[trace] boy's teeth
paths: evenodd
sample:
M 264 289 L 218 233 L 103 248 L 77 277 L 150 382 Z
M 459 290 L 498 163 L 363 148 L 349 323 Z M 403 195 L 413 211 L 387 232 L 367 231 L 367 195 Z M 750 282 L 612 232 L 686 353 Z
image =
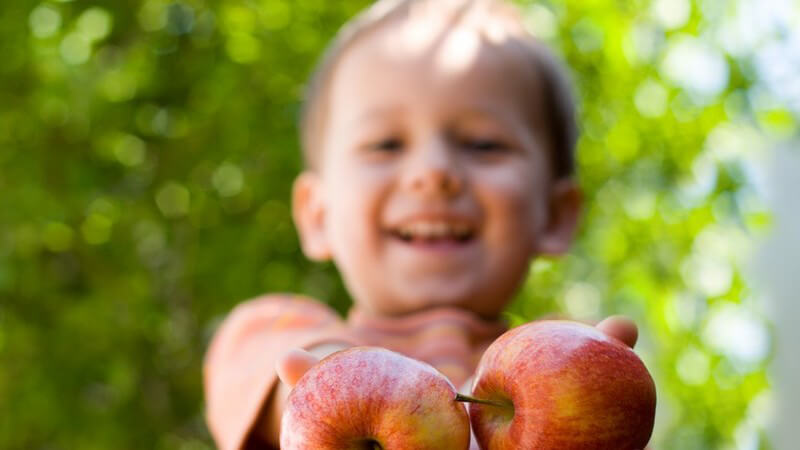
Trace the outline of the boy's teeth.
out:
M 449 237 L 464 238 L 470 234 L 470 227 L 465 224 L 450 224 L 439 222 L 417 222 L 399 228 L 398 233 L 402 239 L 407 239 L 418 238 L 431 239 Z

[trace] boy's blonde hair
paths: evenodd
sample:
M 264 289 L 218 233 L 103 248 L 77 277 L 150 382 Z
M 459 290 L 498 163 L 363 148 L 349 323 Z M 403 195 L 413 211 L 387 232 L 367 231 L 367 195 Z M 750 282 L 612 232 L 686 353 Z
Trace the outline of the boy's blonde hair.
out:
M 300 136 L 306 167 L 312 170 L 319 170 L 319 159 L 329 106 L 330 86 L 337 66 L 345 52 L 361 39 L 382 26 L 396 19 L 416 20 L 423 9 L 425 14 L 436 14 L 438 18 L 453 26 L 457 25 L 469 15 L 473 20 L 469 23 L 485 33 L 490 32 L 489 27 L 501 25 L 505 34 L 522 45 L 536 70 L 541 87 L 531 91 L 543 94 L 544 98 L 532 98 L 531 101 L 541 102 L 545 109 L 544 117 L 552 146 L 550 150 L 553 174 L 557 178 L 570 177 L 574 171 L 574 150 L 578 135 L 575 117 L 575 107 L 569 81 L 565 71 L 550 51 L 527 32 L 517 9 L 503 0 L 379 0 L 345 25 L 338 33 L 327 49 L 312 75 L 306 90 L 300 121 Z

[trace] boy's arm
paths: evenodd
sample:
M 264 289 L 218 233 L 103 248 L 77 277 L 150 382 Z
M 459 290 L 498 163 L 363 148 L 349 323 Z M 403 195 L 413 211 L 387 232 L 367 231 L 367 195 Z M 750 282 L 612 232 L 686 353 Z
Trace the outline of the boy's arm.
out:
M 279 294 L 265 296 L 240 304 L 226 318 L 216 331 L 207 351 L 204 363 L 204 380 L 207 424 L 219 450 L 239 450 L 257 448 L 269 448 L 267 443 L 257 438 L 254 431 L 261 415 L 265 414 L 267 401 L 273 397 L 279 400 L 276 406 L 281 406 L 280 401 L 285 399 L 286 392 L 277 392 L 278 380 L 276 369 L 284 353 L 290 348 L 323 348 L 326 343 L 338 342 L 357 344 L 335 312 L 325 305 L 312 299 L 294 295 Z M 267 442 L 276 442 L 277 436 Z

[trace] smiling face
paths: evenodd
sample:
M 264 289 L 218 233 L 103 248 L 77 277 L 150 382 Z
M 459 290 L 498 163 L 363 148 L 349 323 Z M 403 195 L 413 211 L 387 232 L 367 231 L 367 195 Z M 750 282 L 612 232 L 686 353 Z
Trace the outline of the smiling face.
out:
M 306 255 L 317 260 L 332 257 L 356 303 L 377 315 L 399 315 L 442 305 L 465 308 L 486 317 L 496 317 L 523 281 L 531 258 L 538 253 L 562 253 L 570 242 L 578 214 L 580 196 L 573 181 L 552 176 L 548 138 L 534 65 L 520 55 L 513 42 L 490 42 L 478 32 L 464 27 L 440 33 L 425 44 L 401 22 L 386 25 L 353 45 L 340 60 L 330 85 L 320 169 L 302 173 L 295 183 L 293 211 Z

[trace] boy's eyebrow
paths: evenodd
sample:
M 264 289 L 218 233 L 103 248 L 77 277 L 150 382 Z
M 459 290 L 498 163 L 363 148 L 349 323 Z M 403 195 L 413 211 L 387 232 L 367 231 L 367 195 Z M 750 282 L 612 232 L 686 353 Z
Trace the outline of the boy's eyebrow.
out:
M 466 108 L 465 107 L 463 112 L 459 112 L 455 117 L 453 122 L 457 123 L 462 121 L 477 120 L 484 122 L 488 121 L 494 124 L 506 126 L 515 126 L 516 124 L 514 114 L 509 114 L 507 110 L 503 109 L 498 109 L 482 105 L 471 105 Z
M 480 105 L 471 105 L 454 115 L 455 121 L 461 121 L 465 119 L 489 119 L 495 121 L 498 119 L 509 119 L 510 117 L 501 110 L 497 110 L 492 108 Z M 383 106 L 369 109 L 350 120 L 347 124 L 348 126 L 361 126 L 365 122 L 379 119 L 385 116 L 395 115 L 401 113 L 406 109 L 401 106 Z
M 460 112 L 455 116 L 457 120 L 472 119 L 490 119 L 495 120 L 499 115 L 499 111 L 494 111 L 490 108 L 485 107 L 481 106 L 474 105 L 467 108 L 465 108 L 463 112 Z
M 366 122 L 374 121 L 386 116 L 396 115 L 405 109 L 400 106 L 383 106 L 369 109 L 353 118 L 346 124 L 347 130 L 353 127 L 362 126 Z
M 515 133 L 520 131 L 519 127 L 524 126 L 524 122 L 517 121 L 514 114 L 510 114 L 507 110 L 503 109 L 494 108 L 489 105 L 471 104 L 463 107 L 448 120 L 448 127 L 456 127 L 460 124 L 468 123 L 474 121 L 486 124 L 487 123 L 505 128 L 510 132 Z M 406 108 L 401 105 L 392 105 L 388 106 L 379 106 L 370 108 L 346 122 L 345 127 L 346 130 L 360 129 L 372 122 L 380 120 L 385 117 L 397 116 L 402 114 Z

